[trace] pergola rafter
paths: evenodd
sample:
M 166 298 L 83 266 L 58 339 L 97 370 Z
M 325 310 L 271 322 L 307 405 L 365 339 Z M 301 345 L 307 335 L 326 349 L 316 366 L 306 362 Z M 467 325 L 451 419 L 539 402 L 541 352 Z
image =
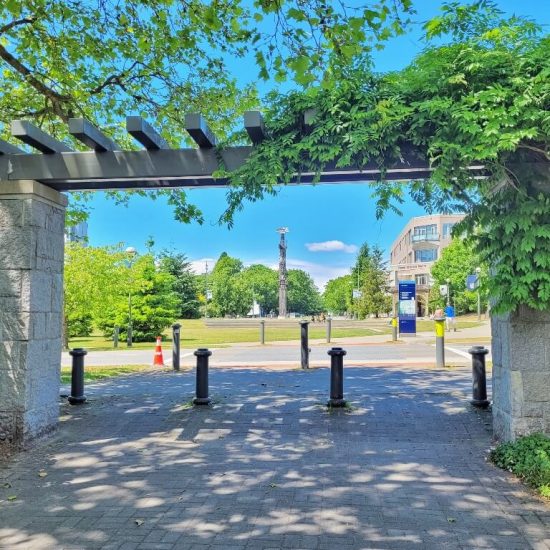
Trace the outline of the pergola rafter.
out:
M 261 112 L 249 111 L 244 114 L 244 125 L 253 145 L 217 148 L 217 140 L 202 116 L 196 113 L 186 114 L 185 128 L 199 148 L 172 149 L 152 126 L 139 116 L 127 116 L 125 129 L 146 149 L 125 151 L 86 119 L 69 119 L 69 133 L 88 147 L 91 151 L 75 151 L 27 121 L 12 121 L 12 135 L 41 152 L 28 154 L 5 141 L 0 142 L 0 181 L 19 180 L 35 180 L 58 191 L 226 186 L 229 181 L 212 176 L 221 168 L 231 172 L 243 166 L 255 147 L 268 137 Z M 338 167 L 334 163 L 326 165 L 320 174 L 312 172 L 297 174 L 294 183 L 331 183 L 375 181 L 381 177 L 380 167 L 374 162 L 361 166 Z M 412 147 L 403 151 L 401 160 L 385 170 L 384 178 L 393 181 L 404 181 L 427 178 L 432 170 L 428 162 Z M 306 130 L 311 129 L 315 119 L 314 109 L 304 112 L 302 124 Z M 483 175 L 483 165 L 475 165 L 470 168 L 476 174 Z

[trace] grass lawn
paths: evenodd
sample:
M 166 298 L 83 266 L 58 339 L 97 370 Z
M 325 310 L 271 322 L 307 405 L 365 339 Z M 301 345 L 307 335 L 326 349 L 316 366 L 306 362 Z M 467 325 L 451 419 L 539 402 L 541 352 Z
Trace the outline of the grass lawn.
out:
M 84 371 L 84 376 L 85 382 L 90 382 L 131 373 L 139 372 L 152 369 L 151 365 L 126 365 L 122 366 L 112 366 L 90 367 L 86 367 Z M 71 367 L 61 367 L 61 384 L 71 384 Z
M 257 326 L 247 327 L 207 327 L 202 319 L 179 321 L 182 325 L 180 338 L 182 348 L 195 348 L 234 343 L 241 343 L 248 342 L 259 343 L 260 333 L 259 321 Z M 79 337 L 70 339 L 70 348 L 76 348 L 80 347 L 90 350 L 114 350 L 112 340 L 105 338 L 101 335 L 95 334 L 89 337 Z M 270 327 L 267 320 L 265 331 L 266 342 L 300 340 L 300 328 L 297 321 L 296 326 L 282 327 Z M 378 327 L 376 331 L 361 327 L 352 328 L 332 328 L 332 338 L 359 336 L 368 336 L 381 333 Z M 326 338 L 326 325 L 314 326 L 312 323 L 309 327 L 309 338 Z M 150 349 L 154 342 L 133 342 L 133 349 Z M 171 343 L 171 328 L 162 333 L 164 343 Z M 125 341 L 120 341 L 118 350 L 128 350 Z M 391 330 L 389 326 L 382 331 L 390 335 Z
M 181 321 L 181 347 L 195 349 L 200 347 L 221 346 L 233 343 L 259 343 L 260 333 L 259 322 L 249 327 L 239 327 L 223 326 L 219 327 L 207 326 L 203 319 Z M 270 326 L 268 319 L 266 322 L 265 335 L 266 342 L 300 340 L 300 328 L 297 321 L 295 325 L 289 323 L 288 327 Z M 352 327 L 340 328 L 332 327 L 332 338 L 337 338 L 386 334 L 391 334 L 391 326 L 384 324 L 377 324 L 374 331 L 366 327 Z M 79 337 L 70 339 L 70 348 L 76 348 L 80 347 L 90 350 L 114 350 L 112 340 L 104 338 L 101 334 L 95 334 L 89 337 Z M 324 339 L 326 335 L 326 325 L 311 323 L 309 327 L 309 339 Z M 417 322 L 417 332 L 434 331 L 434 322 L 429 320 L 422 320 Z M 456 328 L 461 329 L 479 326 L 483 324 L 473 320 L 462 321 L 458 320 Z M 151 349 L 155 341 L 148 342 L 134 342 L 133 349 Z M 162 335 L 164 344 L 171 342 L 171 329 L 166 329 Z M 125 341 L 120 341 L 118 350 L 128 350 Z

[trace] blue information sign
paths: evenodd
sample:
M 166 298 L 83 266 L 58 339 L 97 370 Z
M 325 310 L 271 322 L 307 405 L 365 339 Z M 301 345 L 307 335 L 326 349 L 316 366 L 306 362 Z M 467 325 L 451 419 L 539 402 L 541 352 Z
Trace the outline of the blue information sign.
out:
M 416 283 L 412 280 L 406 280 L 404 281 L 399 281 L 398 290 L 398 304 L 399 330 L 400 334 L 416 334 Z
M 468 290 L 473 290 L 477 289 L 478 283 L 478 276 L 476 275 L 468 275 L 466 279 L 466 286 Z

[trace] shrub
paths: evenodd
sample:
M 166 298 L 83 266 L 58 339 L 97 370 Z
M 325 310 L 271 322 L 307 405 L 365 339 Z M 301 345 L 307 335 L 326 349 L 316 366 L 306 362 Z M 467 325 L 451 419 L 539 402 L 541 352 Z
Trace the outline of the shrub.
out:
M 491 452 L 490 458 L 494 464 L 513 473 L 522 479 L 529 485 L 537 489 L 542 496 L 550 497 L 550 438 L 540 434 L 533 434 L 519 439 L 514 442 L 500 444 L 496 449 Z

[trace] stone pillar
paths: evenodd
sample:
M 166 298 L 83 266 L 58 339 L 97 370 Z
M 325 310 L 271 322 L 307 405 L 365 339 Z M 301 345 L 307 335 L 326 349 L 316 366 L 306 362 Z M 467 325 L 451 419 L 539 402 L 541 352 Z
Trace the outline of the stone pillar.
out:
M 67 203 L 67 197 L 35 181 L 0 181 L 0 445 L 10 444 L 18 446 L 39 435 L 55 428 L 58 419 L 61 347 L 65 207 Z
M 506 441 L 513 440 L 520 436 L 540 432 L 550 435 L 550 311 L 540 312 L 521 306 L 516 312 L 492 318 L 493 402 L 493 418 L 494 434 L 498 439 Z

